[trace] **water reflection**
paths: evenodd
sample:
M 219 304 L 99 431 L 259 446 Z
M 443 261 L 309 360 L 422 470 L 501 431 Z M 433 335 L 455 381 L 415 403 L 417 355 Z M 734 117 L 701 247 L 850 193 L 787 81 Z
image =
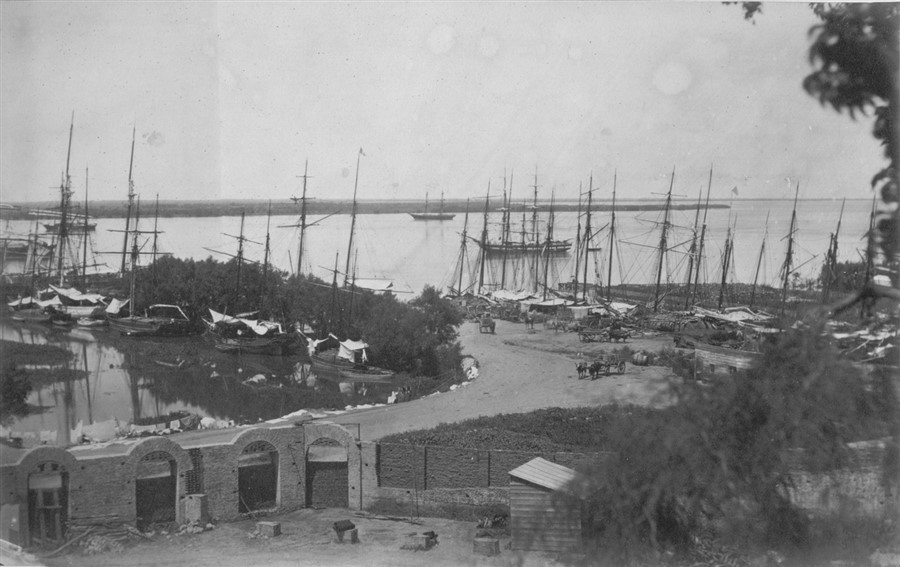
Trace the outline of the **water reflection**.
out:
M 131 423 L 151 423 L 181 411 L 218 420 L 233 420 L 240 423 L 271 419 L 305 408 L 324 409 L 341 409 L 349 405 L 384 403 L 390 393 L 390 384 L 346 385 L 318 377 L 311 373 L 301 356 L 277 357 L 257 355 L 234 356 L 218 352 L 202 337 L 140 339 L 121 337 L 113 331 L 76 329 L 64 330 L 42 325 L 19 324 L 0 317 L 0 338 L 20 343 L 57 346 L 72 354 L 64 365 L 29 371 L 34 388 L 27 401 L 32 408 L 29 415 L 10 421 L 7 430 L 37 441 L 62 445 L 73 443 L 94 424 L 117 424 L 126 431 Z

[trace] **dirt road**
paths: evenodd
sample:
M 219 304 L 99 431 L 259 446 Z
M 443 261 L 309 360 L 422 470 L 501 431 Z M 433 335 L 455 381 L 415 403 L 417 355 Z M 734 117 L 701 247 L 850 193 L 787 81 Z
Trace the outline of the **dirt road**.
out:
M 645 349 L 655 351 L 671 343 L 671 338 L 632 339 L 625 343 L 581 343 L 576 333 L 562 333 L 541 329 L 527 332 L 523 324 L 497 321 L 496 334 L 480 333 L 475 323 L 465 323 L 459 330 L 464 353 L 475 357 L 480 363 L 480 373 L 477 379 L 456 390 L 408 402 L 382 407 L 353 411 L 327 419 L 343 424 L 360 424 L 362 440 L 369 441 L 400 432 L 433 427 L 438 424 L 503 413 L 516 413 L 551 407 L 574 407 L 624 403 L 661 405 L 668 402 L 664 388 L 673 374 L 663 367 L 637 367 L 628 362 L 624 375 L 615 374 L 592 381 L 578 379 L 575 366 L 578 361 L 589 360 L 593 355 L 626 345 L 634 350 Z

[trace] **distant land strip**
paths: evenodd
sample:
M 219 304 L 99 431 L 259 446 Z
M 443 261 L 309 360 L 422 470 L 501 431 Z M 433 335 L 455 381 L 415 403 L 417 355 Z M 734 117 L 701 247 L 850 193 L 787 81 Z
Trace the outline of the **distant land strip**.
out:
M 215 200 L 193 201 L 159 201 L 159 218 L 239 216 L 242 212 L 249 216 L 265 216 L 269 209 L 269 200 Z M 357 200 L 357 214 L 399 214 L 423 212 L 425 204 L 422 200 Z M 42 201 L 0 205 L 0 218 L 12 220 L 34 219 L 35 215 L 28 213 L 34 210 L 59 210 L 59 202 Z M 352 200 L 338 200 L 308 199 L 307 204 L 307 215 L 315 216 L 335 214 L 351 214 Z M 122 201 L 93 201 L 88 204 L 89 216 L 93 218 L 126 218 L 127 204 Z M 270 202 L 272 216 L 299 215 L 301 211 L 300 204 L 284 199 Z M 664 203 L 658 200 L 639 203 L 616 204 L 616 211 L 655 211 L 664 209 Z M 466 200 L 445 200 L 443 211 L 447 213 L 464 214 L 466 210 Z M 140 206 L 140 216 L 146 219 L 156 216 L 156 203 L 143 201 Z M 484 199 L 469 201 L 468 208 L 470 215 L 475 216 L 484 212 Z M 570 212 L 579 210 L 579 205 L 570 202 L 560 203 L 553 204 L 554 212 Z M 696 210 L 697 204 L 673 203 L 670 210 Z M 592 205 L 592 211 L 603 212 L 612 210 L 611 202 Z M 531 205 L 514 204 L 510 209 L 514 212 L 531 211 Z M 501 206 L 501 199 L 491 199 L 489 210 L 496 213 Z M 550 203 L 538 201 L 538 210 L 543 213 L 549 211 Z M 729 204 L 709 204 L 709 209 L 729 209 Z M 83 204 L 73 203 L 72 212 L 78 214 L 82 212 Z M 440 206 L 433 201 L 429 203 L 429 212 L 437 212 Z

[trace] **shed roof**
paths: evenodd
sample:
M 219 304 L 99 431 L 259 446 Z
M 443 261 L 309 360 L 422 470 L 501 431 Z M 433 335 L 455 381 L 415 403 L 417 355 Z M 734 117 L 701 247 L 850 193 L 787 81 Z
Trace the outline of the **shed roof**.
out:
M 538 457 L 510 471 L 509 476 L 553 490 L 559 490 L 564 488 L 571 481 L 576 478 L 576 471 L 564 466 L 550 462 L 542 458 Z

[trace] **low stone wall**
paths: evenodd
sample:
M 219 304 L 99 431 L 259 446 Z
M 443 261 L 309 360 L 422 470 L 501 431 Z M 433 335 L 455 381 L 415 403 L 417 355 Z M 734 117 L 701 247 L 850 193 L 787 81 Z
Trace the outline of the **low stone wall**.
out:
M 508 513 L 509 492 L 508 488 L 471 488 L 418 490 L 394 488 L 379 488 L 375 493 L 366 499 L 366 507 L 369 511 L 414 517 L 442 517 L 470 521 L 476 521 L 484 516 L 500 513 Z
M 900 481 L 895 470 L 893 476 L 885 467 L 889 446 L 897 441 L 886 439 L 850 444 L 851 451 L 846 467 L 834 471 L 814 472 L 803 470 L 803 454 L 800 450 L 792 456 L 791 463 L 793 484 L 790 494 L 793 503 L 813 517 L 840 516 L 846 518 L 859 518 L 878 519 L 890 517 L 900 520 Z

